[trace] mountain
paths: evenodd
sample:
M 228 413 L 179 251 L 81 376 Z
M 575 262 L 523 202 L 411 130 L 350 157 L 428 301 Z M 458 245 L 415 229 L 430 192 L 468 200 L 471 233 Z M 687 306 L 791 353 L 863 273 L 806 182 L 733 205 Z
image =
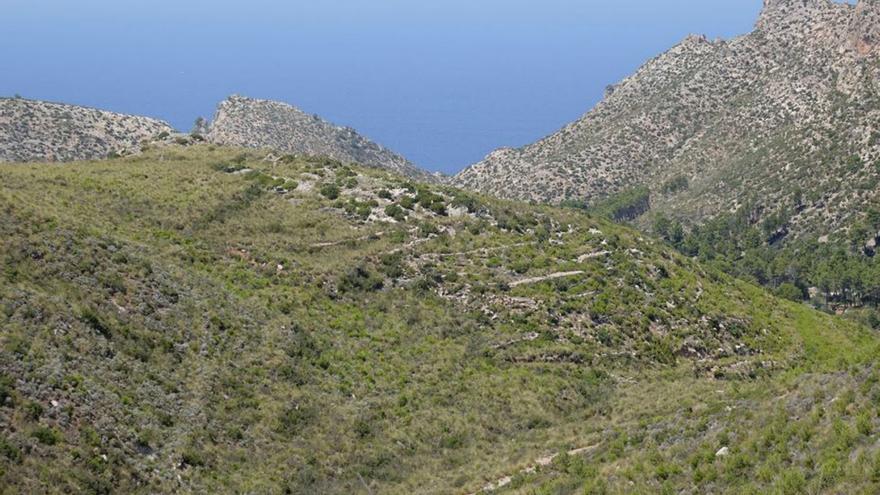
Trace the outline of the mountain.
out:
M 723 493 L 876 492 L 879 377 L 874 365 L 879 339 L 861 326 L 771 296 L 763 290 L 710 269 L 629 228 L 573 210 L 504 201 L 326 158 L 286 157 L 269 163 L 263 152 L 170 143 L 135 156 L 58 166 L 34 164 L 0 168 L 0 403 L 0 486 L 6 493 L 470 493 L 478 490 L 551 493 Z
M 363 137 L 351 128 L 337 126 L 285 103 L 236 96 L 232 96 L 219 105 L 206 137 L 211 142 L 224 145 L 257 148 L 267 148 L 286 153 L 329 157 L 346 162 L 352 162 L 385 169 L 423 180 L 434 180 L 434 175 L 420 169 L 401 156 Z
M 142 142 L 164 133 L 170 133 L 174 131 L 167 123 L 144 117 L 126 115 L 78 106 L 17 98 L 0 98 L 0 162 L 61 161 L 69 161 L 102 158 L 112 154 L 126 153 L 138 150 Z
M 699 223 L 723 213 L 744 210 L 757 222 L 778 214 L 786 216 L 789 237 L 842 237 L 870 206 L 878 206 L 880 175 L 880 64 L 880 2 L 864 0 L 855 5 L 824 0 L 766 0 L 754 32 L 727 41 L 693 36 L 642 66 L 634 75 L 607 89 L 606 98 L 582 118 L 534 144 L 518 149 L 501 149 L 454 177 L 457 185 L 509 198 L 560 203 L 566 200 L 597 202 L 646 186 L 651 196 L 644 209 L 667 214 L 687 222 Z
M 77 106 L 17 98 L 0 98 L 0 162 L 69 161 L 103 158 L 111 155 L 138 152 L 144 142 L 163 144 L 193 140 L 178 134 L 166 123 L 145 117 L 126 115 Z M 353 129 L 334 125 L 284 103 L 233 96 L 220 104 L 212 123 L 200 119 L 193 134 L 216 144 L 249 148 L 264 148 L 283 153 L 318 156 L 385 169 L 425 181 L 439 181 L 441 177 L 420 169 L 401 156 L 361 136 Z

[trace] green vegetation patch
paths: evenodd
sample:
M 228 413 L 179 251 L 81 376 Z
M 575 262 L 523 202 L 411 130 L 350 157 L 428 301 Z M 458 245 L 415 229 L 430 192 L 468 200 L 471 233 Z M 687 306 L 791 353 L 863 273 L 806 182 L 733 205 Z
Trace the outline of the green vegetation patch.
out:
M 287 157 L 271 165 L 256 153 L 199 145 L 175 151 L 175 161 L 159 150 L 111 161 L 0 167 L 0 423 L 0 485 L 15 493 L 41 492 L 46 487 L 76 493 L 469 493 L 511 474 L 511 493 L 771 492 L 775 490 L 872 491 L 878 479 L 870 439 L 877 431 L 876 337 L 864 327 L 776 297 L 685 256 L 660 241 L 582 211 L 508 202 L 434 185 L 413 184 L 383 172 L 321 158 Z M 549 455 L 572 451 L 530 474 L 519 470 Z M 641 201 L 621 201 L 613 211 L 635 211 Z M 780 286 L 779 295 L 795 299 L 796 288 Z

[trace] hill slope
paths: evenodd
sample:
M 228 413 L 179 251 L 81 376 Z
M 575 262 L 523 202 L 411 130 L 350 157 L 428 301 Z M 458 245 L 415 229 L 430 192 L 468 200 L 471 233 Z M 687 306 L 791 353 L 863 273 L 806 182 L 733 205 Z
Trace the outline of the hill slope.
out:
M 609 89 L 605 100 L 579 120 L 543 140 L 520 149 L 502 149 L 456 176 L 455 184 L 508 198 L 558 202 L 568 199 L 593 202 L 643 185 L 651 188 L 651 209 L 698 223 L 721 213 L 747 208 L 752 216 L 759 220 L 784 211 L 790 218 L 790 236 L 837 236 L 864 215 L 865 205 L 876 201 L 880 179 L 880 101 L 878 97 L 880 34 L 880 2 L 861 0 L 857 6 L 825 0 L 767 0 L 754 32 L 728 41 L 691 36 L 677 46 L 645 64 L 637 73 Z
M 126 115 L 78 106 L 15 98 L 0 98 L 0 162 L 57 161 L 70 161 L 103 158 L 113 153 L 138 150 L 141 142 L 165 132 L 170 134 L 174 130 L 166 123 L 145 117 Z
M 0 487 L 7 493 L 468 493 L 551 454 L 592 446 L 551 469 L 516 478 L 505 489 L 522 489 L 525 483 L 566 483 L 552 493 L 580 493 L 600 479 L 614 491 L 706 493 L 737 489 L 764 492 L 776 486 L 877 489 L 874 476 L 846 474 L 875 465 L 869 434 L 877 430 L 878 375 L 871 368 L 878 340 L 860 327 L 773 298 L 757 288 L 705 269 L 631 230 L 575 212 L 482 198 L 449 188 L 416 184 L 378 170 L 346 166 L 333 160 L 301 158 L 268 163 L 263 155 L 203 146 L 170 147 L 119 160 L 59 166 L 37 164 L 0 169 L 0 465 Z M 731 457 L 713 455 L 726 446 Z
M 232 96 L 220 104 L 207 134 L 208 140 L 221 145 L 271 149 L 286 153 L 327 156 L 346 162 L 351 162 L 384 169 L 423 180 L 432 180 L 432 175 L 420 169 L 401 156 L 361 136 L 353 129 L 334 125 L 285 103 Z

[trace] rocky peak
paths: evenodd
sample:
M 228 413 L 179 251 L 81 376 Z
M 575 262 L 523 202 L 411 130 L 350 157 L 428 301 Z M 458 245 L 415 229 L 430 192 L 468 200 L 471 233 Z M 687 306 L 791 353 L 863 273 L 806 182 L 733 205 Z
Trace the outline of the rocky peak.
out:
M 845 49 L 854 49 L 861 55 L 871 54 L 880 37 L 880 0 L 861 0 L 855 5 L 845 2 L 830 0 L 764 0 L 763 8 L 757 24 L 759 30 L 776 34 L 798 32 L 800 37 L 805 34 L 810 37 L 821 36 L 835 26 L 846 26 L 846 35 L 840 40 L 851 43 Z
M 16 98 L 0 98 L 0 162 L 55 161 L 69 161 L 104 158 L 109 155 L 139 152 L 142 142 L 161 134 L 169 134 L 175 130 L 167 123 L 146 117 L 127 115 L 79 106 Z
M 793 212 L 791 236 L 835 233 L 861 214 L 861 205 L 875 195 L 874 165 L 880 158 L 880 114 L 874 81 L 880 79 L 880 67 L 874 59 L 880 39 L 880 0 L 864 0 L 857 5 L 821 0 L 767 0 L 754 32 L 718 43 L 693 34 L 666 52 L 651 59 L 633 75 L 610 87 L 605 99 L 583 117 L 535 143 L 515 150 L 501 150 L 455 176 L 455 184 L 510 198 L 555 202 L 566 200 L 597 201 L 645 186 L 652 188 L 651 209 L 697 223 L 745 205 L 760 206 L 764 218 L 778 211 Z M 794 191 L 813 196 L 812 202 L 804 205 Z M 838 191 L 834 197 L 822 198 L 829 191 Z M 688 184 L 678 191 L 674 184 Z
M 769 30 L 788 27 L 792 22 L 803 22 L 815 16 L 818 12 L 826 12 L 844 8 L 852 8 L 847 4 L 839 4 L 831 0 L 764 0 L 763 7 L 758 19 L 757 28 Z
M 880 0 L 861 0 L 854 9 L 849 29 L 850 35 L 850 39 L 853 44 L 856 51 L 861 55 L 868 55 L 874 53 L 876 48 L 880 42 Z
M 363 137 L 351 128 L 338 126 L 283 102 L 256 99 L 238 95 L 232 95 L 219 105 L 213 121 L 210 125 L 207 139 L 215 144 L 254 148 L 266 148 L 292 154 L 325 156 L 345 162 L 354 162 L 373 167 L 386 169 L 424 180 L 434 181 L 435 177 L 417 167 L 401 156 L 382 146 Z
M 764 0 L 762 9 L 761 16 L 770 16 L 782 14 L 783 15 L 790 14 L 805 10 L 820 8 L 826 8 L 834 6 L 837 3 L 832 0 Z

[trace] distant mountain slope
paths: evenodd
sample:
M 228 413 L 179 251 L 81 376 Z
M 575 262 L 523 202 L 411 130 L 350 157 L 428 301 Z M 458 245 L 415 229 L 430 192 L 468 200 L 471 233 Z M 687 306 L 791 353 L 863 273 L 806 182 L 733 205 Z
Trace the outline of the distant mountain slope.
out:
M 173 130 L 168 124 L 151 118 L 121 114 L 78 106 L 17 98 L 0 98 L 0 162 L 57 161 L 69 161 L 102 158 L 114 153 L 137 150 L 142 141 Z
M 791 234 L 833 234 L 844 229 L 862 214 L 863 207 L 877 197 L 880 172 L 880 67 L 877 54 L 880 47 L 880 2 L 862 0 L 856 6 L 824 0 L 767 0 L 754 32 L 728 41 L 712 41 L 695 35 L 644 65 L 637 73 L 609 89 L 605 100 L 579 120 L 543 140 L 520 149 L 502 149 L 457 175 L 455 184 L 509 198 L 557 202 L 568 199 L 592 201 L 639 186 L 651 187 L 651 209 L 698 222 L 714 215 L 748 206 L 759 219 L 784 210 L 791 212 Z
M 353 162 L 427 180 L 433 180 L 433 176 L 392 151 L 365 138 L 350 128 L 337 126 L 321 119 L 316 115 L 310 115 L 286 103 L 232 96 L 219 105 L 207 136 L 208 140 L 218 144 L 254 148 L 269 148 L 288 153 L 304 155 L 326 156 L 346 162 Z

